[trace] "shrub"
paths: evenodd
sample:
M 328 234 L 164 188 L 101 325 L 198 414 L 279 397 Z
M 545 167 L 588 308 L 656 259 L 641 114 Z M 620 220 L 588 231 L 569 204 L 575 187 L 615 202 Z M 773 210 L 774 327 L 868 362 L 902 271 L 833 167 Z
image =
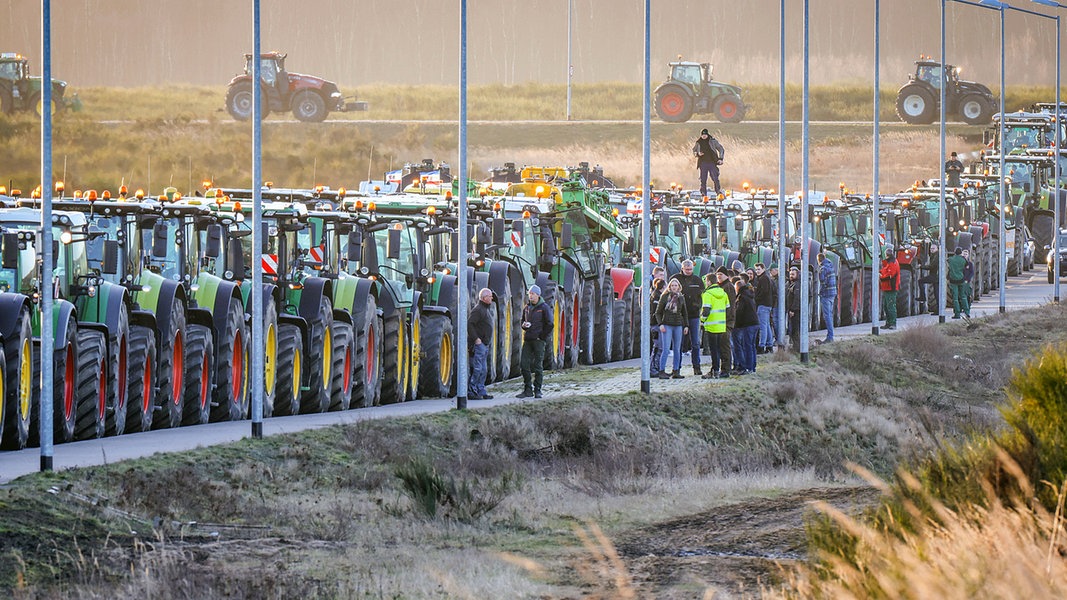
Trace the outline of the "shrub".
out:
M 412 512 L 433 520 L 439 516 L 465 522 L 475 521 L 493 510 L 521 485 L 519 477 L 511 473 L 505 473 L 497 480 L 487 482 L 475 479 L 447 477 L 441 475 L 426 461 L 420 458 L 412 458 L 409 462 L 396 468 L 395 475 L 401 480 L 401 491 L 412 501 Z

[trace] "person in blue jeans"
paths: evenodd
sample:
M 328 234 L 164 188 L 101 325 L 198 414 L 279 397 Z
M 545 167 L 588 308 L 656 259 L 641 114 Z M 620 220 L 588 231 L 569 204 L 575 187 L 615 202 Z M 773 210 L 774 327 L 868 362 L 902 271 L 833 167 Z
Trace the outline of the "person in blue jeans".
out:
M 766 271 L 764 263 L 756 263 L 754 267 L 755 278 L 751 283 L 754 287 L 755 300 L 759 325 L 758 353 L 768 353 L 773 350 L 774 342 L 774 335 L 771 325 L 771 315 L 775 292 L 770 276 Z
M 485 384 L 487 376 L 487 361 L 493 330 L 493 318 L 490 312 L 493 301 L 493 293 L 489 288 L 484 288 L 479 291 L 478 302 L 471 311 L 468 322 L 468 342 L 471 359 L 471 370 L 468 388 L 468 398 L 473 400 L 494 398 L 486 391 Z
M 701 366 L 701 354 L 702 328 L 700 322 L 700 316 L 704 283 L 700 276 L 694 273 L 694 261 L 686 259 L 681 263 L 681 272 L 673 276 L 672 280 L 679 282 L 686 305 L 688 321 L 685 325 L 690 344 L 690 353 L 694 374 L 698 376 L 702 375 Z
M 665 270 L 657 266 L 661 273 L 657 275 L 655 270 L 651 285 L 650 305 L 652 309 L 650 313 L 650 338 L 652 342 L 650 361 L 650 378 L 658 378 L 660 370 L 660 362 L 663 352 L 663 340 L 665 336 L 661 335 L 658 319 L 656 314 L 659 300 L 666 290 Z
M 689 321 L 686 300 L 682 292 L 681 283 L 676 279 L 672 279 L 668 284 L 667 291 L 661 296 L 656 313 L 660 326 L 660 335 L 662 339 L 663 352 L 660 358 L 659 379 L 678 379 L 685 378 L 680 374 L 682 358 L 682 337 L 687 334 Z M 666 374 L 666 364 L 668 352 L 673 353 L 673 361 L 674 369 L 671 375 Z M 695 349 L 699 353 L 699 345 Z
M 746 374 L 756 371 L 756 348 L 759 331 L 759 324 L 755 301 L 755 294 L 753 288 L 743 278 L 737 283 L 736 310 L 734 340 L 740 346 L 737 352 L 737 363 L 735 367 L 736 374 Z
M 823 343 L 834 341 L 834 332 L 835 302 L 837 295 L 837 275 L 833 264 L 824 253 L 820 253 L 817 258 L 820 266 L 819 275 L 820 289 L 819 293 L 820 305 L 820 310 L 824 320 L 827 333 Z

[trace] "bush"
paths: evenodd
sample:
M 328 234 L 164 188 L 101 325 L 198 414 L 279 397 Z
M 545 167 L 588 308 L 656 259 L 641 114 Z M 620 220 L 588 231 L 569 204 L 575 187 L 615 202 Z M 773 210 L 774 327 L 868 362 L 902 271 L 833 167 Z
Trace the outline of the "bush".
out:
M 474 479 L 457 479 L 440 475 L 427 461 L 417 457 L 396 468 L 395 473 L 401 482 L 401 490 L 412 501 L 412 511 L 427 518 L 434 519 L 439 516 L 465 522 L 472 522 L 489 513 L 498 506 L 514 491 L 520 487 L 520 479 L 512 473 L 504 473 L 498 480 L 486 482 Z

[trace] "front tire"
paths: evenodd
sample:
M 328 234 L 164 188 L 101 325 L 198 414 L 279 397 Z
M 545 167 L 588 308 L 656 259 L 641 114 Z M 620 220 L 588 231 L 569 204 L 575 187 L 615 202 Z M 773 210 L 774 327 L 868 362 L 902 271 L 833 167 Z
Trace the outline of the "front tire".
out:
M 234 120 L 241 121 L 247 121 L 252 118 L 253 106 L 253 90 L 251 81 L 243 81 L 233 85 L 228 90 L 225 103 L 227 111 Z M 268 115 L 270 110 L 268 105 L 266 92 L 261 95 L 261 119 L 265 119 Z
M 127 307 L 123 305 L 120 310 L 116 332 L 109 341 L 110 345 L 109 352 L 108 395 L 113 401 L 108 411 L 105 434 L 109 436 L 122 434 L 125 430 L 128 411 L 129 339 L 129 324 Z
M 309 390 L 303 393 L 301 399 L 301 413 L 320 413 L 328 411 L 331 403 L 330 394 L 333 360 L 334 329 L 332 307 L 328 298 L 324 297 L 320 298 L 318 314 L 314 322 L 309 323 L 310 337 L 308 346 Z
M 994 109 L 991 103 L 985 98 L 976 94 L 970 94 L 961 99 L 958 110 L 960 115 L 966 123 L 973 125 L 984 125 L 990 122 Z
M 100 331 L 84 328 L 78 330 L 76 391 L 77 417 L 75 428 L 75 439 L 82 440 L 102 438 L 105 430 L 108 401 L 108 367 L 105 335 Z
M 422 367 L 419 385 L 421 397 L 446 398 L 450 396 L 454 373 L 455 344 L 452 336 L 453 324 L 450 318 L 443 314 L 435 313 L 423 313 L 422 318 L 421 331 Z
M 300 391 L 303 363 L 302 340 L 300 329 L 295 325 L 283 323 L 279 325 L 278 342 L 276 392 L 274 408 L 274 415 L 290 415 L 299 413 Z
M 334 325 L 335 333 L 334 337 L 333 360 L 329 411 L 349 410 L 351 404 L 354 379 L 354 368 L 355 346 L 352 327 L 349 323 L 339 322 Z
M 186 389 L 184 395 L 182 425 L 184 426 L 209 423 L 211 413 L 212 383 L 214 369 L 214 351 L 211 330 L 205 326 L 193 324 L 188 326 L 185 362 L 184 381 Z
M 741 122 L 745 114 L 745 107 L 740 97 L 733 94 L 726 94 L 718 98 L 713 105 L 713 111 L 720 122 L 727 123 L 737 123 Z
M 129 341 L 129 363 L 131 367 L 128 382 L 126 429 L 130 432 L 150 431 L 152 424 L 155 393 L 155 383 L 157 356 L 157 345 L 154 333 L 151 328 L 135 325 L 131 327 Z
M 19 324 L 16 330 L 19 334 L 15 345 L 10 352 L 3 352 L 7 359 L 0 362 L 6 371 L 0 382 L 4 384 L 4 393 L 0 394 L 0 399 L 3 403 L 0 433 L 0 446 L 4 449 L 24 449 L 28 443 L 33 399 L 33 366 L 34 362 L 32 333 L 30 313 L 24 309 L 19 316 Z
M 214 380 L 218 382 L 213 393 L 214 406 L 211 410 L 211 421 L 235 421 L 243 419 L 248 413 L 247 385 L 248 375 L 247 369 L 249 353 L 247 347 L 249 336 L 244 320 L 244 310 L 241 302 L 236 298 L 231 298 L 227 306 L 224 324 L 219 332 L 218 351 L 215 357 L 216 367 Z M 267 406 L 270 402 L 265 402 L 264 417 L 269 416 L 270 411 Z M 264 307 L 269 310 L 272 305 Z
M 162 333 L 159 355 L 158 382 L 157 398 L 153 413 L 153 428 L 173 428 L 181 425 L 184 394 L 184 375 L 185 337 L 186 331 L 185 312 L 178 298 L 173 298 L 168 330 Z
M 303 122 L 320 122 L 324 121 L 328 113 L 325 101 L 318 93 L 309 90 L 305 90 L 295 94 L 291 102 L 291 110 L 295 118 Z

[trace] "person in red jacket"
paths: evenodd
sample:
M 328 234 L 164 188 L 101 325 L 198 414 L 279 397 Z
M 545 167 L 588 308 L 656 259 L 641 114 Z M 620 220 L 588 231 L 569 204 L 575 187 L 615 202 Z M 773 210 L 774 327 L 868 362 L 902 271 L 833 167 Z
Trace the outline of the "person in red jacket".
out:
M 880 282 L 879 286 L 882 300 L 882 309 L 886 322 L 884 329 L 891 330 L 896 329 L 897 311 L 897 293 L 899 289 L 900 269 L 896 259 L 896 255 L 892 247 L 887 247 L 885 259 L 880 271 Z

